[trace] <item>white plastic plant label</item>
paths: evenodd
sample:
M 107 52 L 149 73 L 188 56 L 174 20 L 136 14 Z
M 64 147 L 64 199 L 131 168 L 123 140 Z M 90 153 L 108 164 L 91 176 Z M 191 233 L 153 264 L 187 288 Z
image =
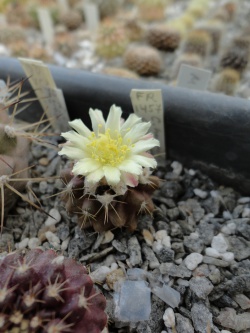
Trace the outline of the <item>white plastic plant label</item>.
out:
M 164 158 L 166 153 L 165 141 L 164 118 L 164 113 L 162 97 L 162 93 L 160 89 L 153 90 L 132 89 L 130 96 L 134 112 L 139 116 L 145 121 L 151 121 L 151 127 L 150 131 L 153 133 L 154 137 L 160 141 L 160 147 L 153 148 L 152 152 L 158 160 L 159 157 Z
M 64 131 L 68 130 L 68 125 L 69 117 L 65 102 L 63 97 L 63 93 L 57 88 L 53 78 L 49 69 L 42 61 L 33 60 L 24 58 L 19 58 L 19 62 L 20 61 L 25 73 L 29 79 L 30 83 L 36 94 L 48 118 L 51 119 L 51 125 L 55 130 Z
M 98 28 L 100 23 L 100 19 L 99 10 L 96 4 L 89 3 L 85 3 L 84 5 L 83 3 L 83 9 L 85 17 L 85 19 L 88 30 L 92 31 L 96 31 Z
M 52 45 L 54 41 L 54 28 L 51 16 L 48 9 L 44 8 L 38 8 L 37 11 L 39 23 L 44 39 L 45 42 L 47 47 L 50 48 Z
M 210 71 L 184 64 L 182 64 L 179 73 L 177 80 L 177 86 L 196 90 L 201 90 L 203 91 L 207 89 L 208 85 L 209 82 L 211 78 L 212 72 Z

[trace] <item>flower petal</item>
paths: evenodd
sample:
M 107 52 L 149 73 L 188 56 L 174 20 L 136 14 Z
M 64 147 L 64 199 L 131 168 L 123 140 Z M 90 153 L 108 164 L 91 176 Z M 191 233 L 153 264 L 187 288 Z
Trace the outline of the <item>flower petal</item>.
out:
M 144 167 L 153 168 L 155 168 L 157 165 L 157 163 L 155 159 L 153 158 L 147 157 L 140 155 L 135 155 L 133 156 L 132 157 L 133 161 L 134 161 Z
M 124 140 L 130 139 L 132 143 L 134 143 L 141 139 L 148 131 L 151 126 L 151 123 L 149 122 L 144 122 L 136 125 L 129 131 L 124 135 Z
M 81 135 L 85 136 L 86 137 L 90 136 L 91 134 L 91 132 L 87 126 L 83 123 L 81 119 L 76 119 L 70 122 L 69 123 L 70 126 Z
M 124 160 L 119 166 L 119 169 L 122 171 L 129 172 L 133 174 L 138 175 L 142 173 L 142 166 L 130 159 L 126 159 L 128 160 Z
M 72 172 L 76 175 L 86 175 L 100 168 L 100 164 L 91 158 L 86 158 L 79 160 L 74 166 Z
M 134 187 L 138 185 L 138 177 L 130 173 L 123 172 L 122 175 L 122 179 L 127 186 Z
M 104 173 L 103 168 L 100 168 L 98 169 L 86 176 L 86 181 L 90 184 L 96 183 L 100 181 L 104 176 Z
M 132 113 L 133 114 L 130 114 L 126 121 L 122 124 L 120 132 L 121 132 L 121 136 L 124 136 L 133 126 L 141 121 L 141 117 L 140 119 L 136 114 Z
M 91 117 L 92 126 L 94 133 L 95 133 L 97 137 L 99 133 L 104 133 L 105 131 L 105 120 L 104 120 L 102 111 L 98 110 L 99 109 L 94 109 L 90 108 L 89 113 L 90 119 Z
M 62 147 L 61 151 L 58 152 L 59 155 L 65 155 L 69 158 L 74 160 L 77 159 L 81 159 L 86 157 L 86 155 L 83 150 L 80 149 L 80 148 L 68 146 L 63 146 L 65 147 Z
M 122 112 L 121 108 L 116 106 L 117 105 L 112 105 L 110 109 L 108 117 L 106 123 L 106 130 L 108 129 L 110 130 L 110 134 L 111 136 L 116 134 L 120 132 L 120 121 Z
M 160 144 L 158 140 L 153 138 L 150 139 L 136 142 L 134 145 L 135 146 L 131 148 L 131 153 L 136 154 L 147 151 L 157 146 L 160 146 Z
M 84 149 L 88 141 L 88 139 L 86 138 L 74 131 L 71 131 L 67 132 L 61 133 L 61 137 L 62 135 L 66 140 L 70 141 L 70 143 L 80 148 Z
M 121 174 L 119 169 L 115 167 L 109 166 L 103 166 L 104 175 L 108 184 L 110 185 L 114 185 L 120 182 L 120 174 Z

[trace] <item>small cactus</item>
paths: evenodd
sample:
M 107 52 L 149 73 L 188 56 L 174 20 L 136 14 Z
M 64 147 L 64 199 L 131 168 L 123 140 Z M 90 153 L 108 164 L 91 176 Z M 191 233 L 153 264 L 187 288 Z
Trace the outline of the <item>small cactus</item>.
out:
M 140 75 L 150 76 L 151 75 L 155 75 L 159 74 L 162 68 L 162 61 L 161 57 L 159 53 L 155 48 L 148 46 L 131 46 L 126 52 L 124 55 L 124 62 L 126 66 L 127 67 L 131 70 L 134 71 Z
M 104 296 L 95 290 L 93 282 L 89 276 L 85 267 L 71 259 L 59 256 L 52 250 L 43 251 L 40 249 L 34 249 L 24 254 L 17 252 L 8 254 L 4 259 L 0 260 L 0 273 L 1 277 L 0 286 L 0 332 L 4 333 L 11 332 L 37 333 L 41 332 L 48 333 L 63 333 L 67 332 L 78 333 L 100 333 L 105 326 L 107 321 L 106 315 L 104 311 L 106 303 Z
M 1 27 L 0 32 L 0 43 L 7 45 L 10 43 L 19 42 L 17 41 L 23 40 L 27 37 L 26 36 L 24 29 L 20 28 L 20 26 L 12 25 L 14 26 L 7 26 Z
M 59 19 L 60 23 L 64 25 L 68 30 L 74 30 L 78 29 L 81 25 L 83 21 L 82 15 L 81 15 L 79 11 L 70 9 L 71 10 L 68 10 L 62 14 L 61 15 Z
M 147 37 L 149 44 L 158 49 L 166 51 L 173 51 L 177 48 L 178 48 L 181 38 L 181 36 L 179 32 L 175 29 L 168 26 L 162 25 L 156 25 L 148 28 Z
M 166 7 L 169 3 L 169 0 L 136 0 L 135 2 L 138 7 L 139 11 L 139 16 L 142 20 L 147 21 L 156 21 L 163 20 L 165 17 L 165 11 Z
M 202 31 L 204 31 L 210 35 L 212 42 L 212 46 L 211 53 L 215 54 L 216 53 L 217 53 L 220 47 L 220 43 L 223 36 L 224 30 L 225 30 L 225 26 L 220 20 L 212 19 L 213 20 L 209 20 L 199 23 L 197 26 L 197 28 Z
M 96 4 L 98 7 L 101 18 L 103 18 L 114 15 L 119 9 L 122 4 L 123 4 L 123 0 L 92 0 L 92 2 Z
M 199 55 L 204 58 L 210 54 L 212 49 L 212 43 L 210 35 L 207 32 L 200 30 L 197 29 L 190 32 L 189 32 L 183 41 L 182 47 L 182 51 L 185 53 L 194 53 Z
M 113 24 L 109 22 L 105 22 L 100 28 L 97 34 L 96 41 L 96 54 L 104 58 L 109 59 L 123 55 L 124 52 L 129 42 L 129 40 L 126 31 L 122 26 L 118 26 L 117 24 Z
M 238 86 L 240 80 L 240 76 L 239 72 L 233 69 L 229 68 L 224 68 L 221 72 L 217 74 L 212 85 L 212 90 L 216 92 L 220 92 L 225 94 L 228 95 L 234 95 Z

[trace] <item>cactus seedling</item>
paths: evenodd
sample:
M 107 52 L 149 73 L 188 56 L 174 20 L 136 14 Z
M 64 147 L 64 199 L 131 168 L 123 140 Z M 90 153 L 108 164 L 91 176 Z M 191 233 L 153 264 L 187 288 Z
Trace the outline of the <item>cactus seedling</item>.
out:
M 175 29 L 168 26 L 162 25 L 158 25 L 150 27 L 149 27 L 147 35 L 147 39 L 149 43 L 150 44 L 158 49 L 166 51 L 174 51 L 179 45 L 181 38 L 181 36 L 179 32 Z
M 126 66 L 127 67 L 131 70 L 134 71 L 140 75 L 144 75 L 146 76 L 159 74 L 162 68 L 162 61 L 161 57 L 159 53 L 155 48 L 148 46 L 131 46 L 126 52 L 124 55 L 124 62 Z
M 210 35 L 207 32 L 200 30 L 197 29 L 190 32 L 183 41 L 182 50 L 186 53 L 194 53 L 200 55 L 200 56 L 206 58 L 204 57 L 208 56 L 212 49 L 212 43 Z
M 142 20 L 149 21 L 156 21 L 163 20 L 165 16 L 165 11 L 166 7 L 169 2 L 168 0 L 136 0 L 135 2 L 138 7 L 139 11 L 139 16 Z
M 136 228 L 139 213 L 151 213 L 155 209 L 151 198 L 153 192 L 159 185 L 159 179 L 151 175 L 150 168 L 155 168 L 157 164 L 155 159 L 146 151 L 158 145 L 159 141 L 153 138 L 152 134 L 147 133 L 151 124 L 142 122 L 140 118 L 132 113 L 124 123 L 121 117 L 121 108 L 112 105 L 106 123 L 100 110 L 90 109 L 90 115 L 94 132 L 90 131 L 79 119 L 68 123 L 76 131 L 61 133 L 67 140 L 59 154 L 64 155 L 76 161 L 72 168 L 64 170 L 61 175 L 66 185 L 62 198 L 66 205 L 66 209 L 71 213 L 77 213 L 79 217 L 79 223 L 84 228 L 91 226 L 97 231 L 107 230 L 112 228 L 125 226 L 131 231 Z
M 100 293 L 96 291 L 85 267 L 71 259 L 58 256 L 52 249 L 44 252 L 40 249 L 34 249 L 24 255 L 18 252 L 8 254 L 5 258 L 0 261 L 0 271 L 1 275 L 0 288 L 0 332 L 49 333 L 64 333 L 68 332 L 77 333 L 100 333 L 105 326 L 107 321 L 107 317 L 104 311 L 106 303 L 104 296 Z
M 107 59 L 109 59 L 120 56 L 123 54 L 129 42 L 129 40 L 126 31 L 122 26 L 118 26 L 114 24 L 107 22 L 100 27 L 96 39 L 96 51 L 97 55 L 103 57 Z
M 240 77 L 240 76 L 239 72 L 233 69 L 229 68 L 225 68 L 218 74 L 214 80 L 213 86 L 213 90 L 217 92 L 221 92 L 227 95 L 234 95 L 234 94 L 239 83 Z

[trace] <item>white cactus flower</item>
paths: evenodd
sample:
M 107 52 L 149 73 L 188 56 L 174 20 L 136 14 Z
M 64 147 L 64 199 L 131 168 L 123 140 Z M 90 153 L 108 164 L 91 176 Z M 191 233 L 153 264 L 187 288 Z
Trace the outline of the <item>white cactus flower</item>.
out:
M 125 122 L 121 117 L 122 111 L 120 107 L 112 105 L 106 121 L 104 120 L 102 112 L 97 109 L 90 109 L 89 114 L 91 119 L 93 131 L 89 130 L 79 118 L 68 123 L 75 130 L 60 134 L 67 140 L 58 154 L 65 155 L 76 162 L 75 163 L 72 171 L 74 175 L 79 175 L 84 176 L 87 184 L 95 184 L 105 178 L 107 184 L 114 188 L 116 193 L 119 192 L 118 188 L 127 188 L 127 186 L 134 187 L 138 185 L 139 178 L 143 173 L 144 168 L 155 168 L 157 163 L 153 156 L 148 153 L 149 150 L 159 145 L 159 141 L 155 139 L 151 133 L 148 133 L 150 126 L 150 122 L 143 122 L 136 114 L 131 114 Z

